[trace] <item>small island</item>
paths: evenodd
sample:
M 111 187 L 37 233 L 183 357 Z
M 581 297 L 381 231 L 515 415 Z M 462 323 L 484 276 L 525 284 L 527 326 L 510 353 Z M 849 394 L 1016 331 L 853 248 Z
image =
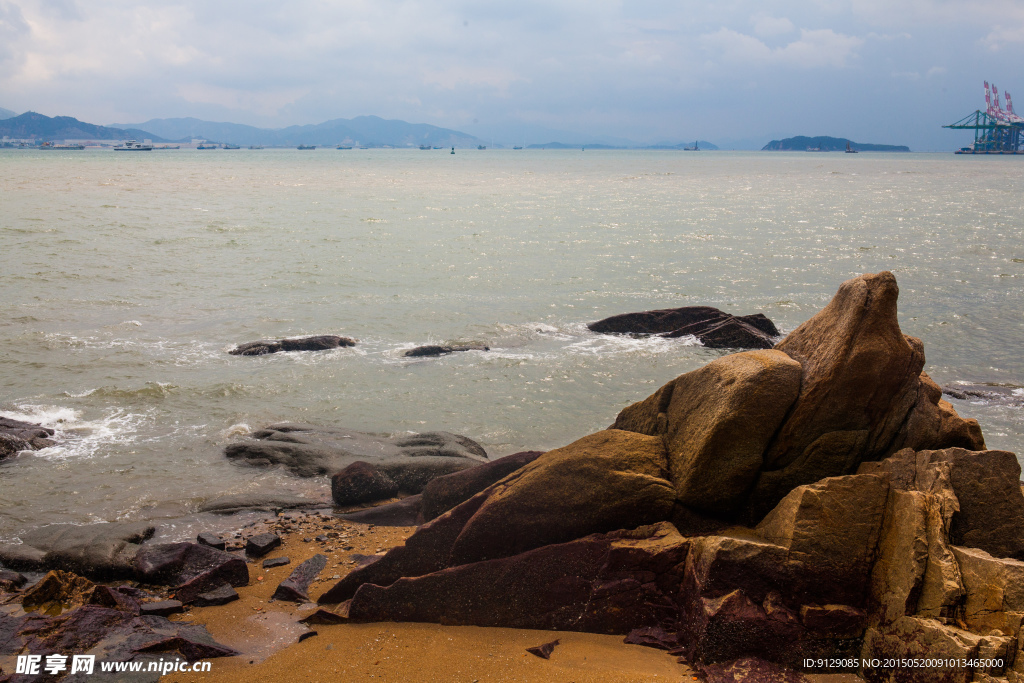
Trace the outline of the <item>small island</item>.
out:
M 854 142 L 845 138 L 838 138 L 826 136 L 809 137 L 805 136 L 797 136 L 779 140 L 773 140 L 763 147 L 761 151 L 844 151 L 848 149 L 853 151 L 878 152 L 910 152 L 909 147 L 902 145 L 890 145 Z

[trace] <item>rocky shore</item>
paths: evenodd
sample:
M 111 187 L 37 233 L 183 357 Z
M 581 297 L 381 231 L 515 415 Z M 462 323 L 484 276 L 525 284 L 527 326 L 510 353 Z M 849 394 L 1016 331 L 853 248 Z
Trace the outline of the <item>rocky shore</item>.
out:
M 546 453 L 532 451 L 492 460 L 475 441 L 443 432 L 397 437 L 291 423 L 274 424 L 227 448 L 225 455 L 238 465 L 281 468 L 296 476 L 332 475 L 332 501 L 348 511 L 281 509 L 242 529 L 202 535 L 193 543 L 155 543 L 149 524 L 44 527 L 25 535 L 23 544 L 1 547 L 0 680 L 33 680 L 10 672 L 16 654 L 50 654 L 56 647 L 118 659 L 224 657 L 215 680 L 360 678 L 375 675 L 422 680 L 427 671 L 465 670 L 468 680 L 520 675 L 527 680 L 675 680 L 694 677 L 709 681 L 1024 681 L 1024 497 L 1016 455 L 987 448 L 978 422 L 960 417 L 925 371 L 924 342 L 903 334 L 897 322 L 897 280 L 885 272 L 847 280 L 826 307 L 773 346 L 777 331 L 764 316 L 732 316 L 710 308 L 694 321 L 681 308 L 621 316 L 591 326 L 600 333 L 707 334 L 706 346 L 741 333 L 756 350 L 733 353 L 669 381 L 651 396 L 623 409 L 606 429 Z M 587 654 L 616 663 L 595 666 Z M 196 673 L 179 680 L 211 680 Z

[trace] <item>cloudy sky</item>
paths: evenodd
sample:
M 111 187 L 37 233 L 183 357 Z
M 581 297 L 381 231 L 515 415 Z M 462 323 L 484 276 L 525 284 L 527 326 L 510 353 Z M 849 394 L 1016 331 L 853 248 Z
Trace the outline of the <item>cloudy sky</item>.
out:
M 966 139 L 941 127 L 983 106 L 983 79 L 1019 95 L 1017 108 L 1024 111 L 1024 2 L 1017 0 L 792 0 L 788 2 L 652 0 L 517 0 L 513 2 L 351 0 L 0 0 L 0 107 L 74 117 L 94 123 L 124 123 L 183 116 L 275 127 L 369 114 L 449 127 L 500 140 L 538 142 L 559 131 L 575 135 L 652 142 L 703 139 L 729 146 L 761 146 L 769 140 L 799 134 L 844 136 L 859 141 L 909 145 L 916 150 L 951 149 Z

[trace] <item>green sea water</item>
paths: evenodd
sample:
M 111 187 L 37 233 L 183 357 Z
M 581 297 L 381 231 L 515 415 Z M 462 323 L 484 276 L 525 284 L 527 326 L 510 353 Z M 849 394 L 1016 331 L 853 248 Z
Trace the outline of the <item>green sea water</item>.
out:
M 0 151 L 0 414 L 54 426 L 59 445 L 0 462 L 0 540 L 41 524 L 185 515 L 212 497 L 229 493 L 281 491 L 324 497 L 330 482 L 232 466 L 222 455 L 224 445 L 269 422 L 300 421 L 392 433 L 440 429 L 479 440 L 492 456 L 557 447 L 610 424 L 619 410 L 670 380 L 725 353 L 687 340 L 594 336 L 584 324 L 616 313 L 689 305 L 712 305 L 737 314 L 765 312 L 785 333 L 824 307 L 842 281 L 860 273 L 892 270 L 900 283 L 900 325 L 925 343 L 927 370 L 941 385 L 965 380 L 1024 386 L 1022 294 L 1024 290 L 1024 176 L 1019 159 L 925 154 L 841 154 L 630 151 L 324 150 L 157 151 L 151 153 Z M 354 349 L 257 357 L 232 357 L 226 351 L 242 341 L 306 334 L 343 334 L 361 340 Z M 1024 408 L 953 400 L 960 414 L 980 419 L 989 446 L 1024 453 Z M 452 341 L 486 343 L 492 350 L 413 360 L 400 354 L 415 345 Z

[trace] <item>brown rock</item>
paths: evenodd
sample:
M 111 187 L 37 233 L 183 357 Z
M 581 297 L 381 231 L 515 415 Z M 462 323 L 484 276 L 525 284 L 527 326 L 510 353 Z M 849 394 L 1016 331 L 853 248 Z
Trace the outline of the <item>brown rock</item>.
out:
M 921 341 L 904 335 L 899 328 L 896 306 L 899 291 L 894 276 L 888 272 L 854 278 L 843 283 L 831 303 L 775 346 L 803 365 L 803 380 L 797 401 L 765 454 L 765 467 L 751 495 L 748 514 L 753 521 L 759 519 L 793 488 L 827 477 L 852 473 L 862 461 L 882 459 L 900 446 L 924 440 L 924 418 L 915 419 L 910 429 L 915 435 L 912 440 L 907 430 L 908 420 L 915 408 L 927 409 L 920 396 L 930 390 L 920 379 L 925 357 Z M 947 435 L 967 431 L 954 429 L 955 414 L 945 414 L 946 425 L 931 441 L 941 441 Z
M 454 565 L 514 555 L 539 546 L 565 542 L 590 534 L 635 527 L 667 519 L 673 508 L 674 488 L 664 479 L 666 466 L 665 451 L 661 439 L 612 429 L 586 436 L 569 445 L 549 452 L 487 489 L 488 495 L 462 530 L 452 547 L 449 562 Z
M 182 603 L 189 604 L 199 595 L 226 583 L 236 587 L 247 585 L 249 579 L 248 568 L 244 560 L 231 554 L 198 544 L 186 543 L 145 545 L 135 557 L 139 579 L 147 583 L 168 585 L 176 588 L 175 595 Z
M 963 605 L 963 620 L 973 632 L 989 633 L 996 629 L 1006 635 L 1013 635 L 1019 631 L 1024 612 L 1024 562 L 1011 559 L 994 558 L 982 549 L 953 547 L 952 551 L 960 570 L 965 591 L 965 599 Z
M 557 639 L 538 646 L 527 648 L 526 651 L 531 654 L 543 659 L 549 659 L 556 646 L 561 642 Z
M 89 603 L 95 584 L 87 579 L 70 572 L 54 570 L 49 572 L 38 582 L 24 593 L 21 598 L 21 602 L 25 609 L 43 607 L 53 605 L 61 609 L 68 609 Z
M 421 510 L 424 521 L 430 521 L 522 467 L 530 463 L 544 453 L 540 451 L 525 451 L 502 457 L 481 465 L 433 479 L 422 491 Z
M 961 419 L 951 404 L 942 399 L 942 389 L 923 371 L 920 376 L 921 381 L 917 401 L 890 450 L 894 451 L 908 446 L 915 450 L 938 449 L 952 447 L 959 447 L 971 450 L 985 450 L 985 444 L 979 423 L 975 419 Z
M 399 486 L 395 481 L 372 465 L 363 461 L 358 461 L 349 465 L 339 472 L 333 475 L 331 480 L 332 496 L 335 503 L 340 506 L 348 506 L 361 504 L 394 497 L 399 491 Z
M 800 581 L 814 584 L 823 602 L 855 605 L 863 603 L 886 507 L 889 486 L 887 476 L 863 474 L 828 478 L 811 485 L 801 486 L 789 493 L 756 527 L 756 532 L 768 542 L 788 549 L 788 562 L 797 563 L 801 568 Z
M 549 545 L 514 556 L 463 565 L 415 578 L 403 578 L 386 587 L 370 584 L 362 584 L 349 605 L 349 618 L 360 621 L 423 621 L 459 625 L 496 626 L 625 634 L 638 627 L 660 625 L 675 618 L 678 608 L 676 601 L 689 543 L 665 522 L 632 530 L 592 535 L 563 544 Z
M 297 566 L 286 580 L 280 583 L 271 600 L 283 600 L 299 602 L 309 602 L 308 592 L 309 586 L 325 567 L 327 562 L 327 557 L 322 554 L 317 554 Z
M 763 452 L 801 390 L 801 366 L 784 353 L 770 350 L 747 352 L 725 356 L 699 369 L 680 376 L 643 401 L 629 406 L 620 413 L 612 428 L 663 437 L 668 451 L 670 478 L 675 486 L 680 503 L 695 510 L 729 516 L 743 503 L 763 464 Z

